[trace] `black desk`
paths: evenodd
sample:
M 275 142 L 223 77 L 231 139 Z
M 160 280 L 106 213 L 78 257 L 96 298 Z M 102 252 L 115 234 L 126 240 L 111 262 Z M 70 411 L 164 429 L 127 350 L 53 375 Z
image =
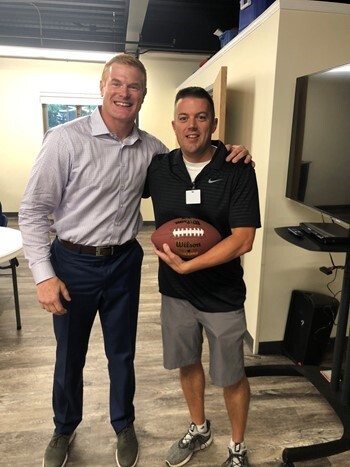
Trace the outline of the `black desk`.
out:
M 304 376 L 312 383 L 325 398 L 338 416 L 343 425 L 343 434 L 341 438 L 328 442 L 293 448 L 284 448 L 282 458 L 285 466 L 293 466 L 293 462 L 308 460 L 326 457 L 350 450 L 350 338 L 346 350 L 346 332 L 349 314 L 350 294 L 350 245 L 325 245 L 306 233 L 301 239 L 289 232 L 288 227 L 275 228 L 276 233 L 282 238 L 290 243 L 310 251 L 333 252 L 346 252 L 346 260 L 343 278 L 341 299 L 339 309 L 337 330 L 333 355 L 331 384 L 326 380 L 320 371 L 325 368 L 317 366 L 281 365 L 267 365 L 246 367 L 246 373 L 248 377 L 275 375 L 273 376 Z M 344 354 L 346 358 L 342 374 L 342 364 Z

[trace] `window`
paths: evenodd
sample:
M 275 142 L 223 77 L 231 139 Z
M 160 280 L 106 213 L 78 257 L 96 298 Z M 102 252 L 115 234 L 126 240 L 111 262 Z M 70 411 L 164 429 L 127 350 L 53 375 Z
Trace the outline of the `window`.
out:
M 97 105 L 82 105 L 60 104 L 43 104 L 43 110 L 44 130 L 45 132 L 49 129 L 61 124 L 82 116 L 90 115 Z
M 40 97 L 42 108 L 44 133 L 49 129 L 82 116 L 90 115 L 100 102 L 100 96 L 80 95 L 64 94 L 42 93 Z

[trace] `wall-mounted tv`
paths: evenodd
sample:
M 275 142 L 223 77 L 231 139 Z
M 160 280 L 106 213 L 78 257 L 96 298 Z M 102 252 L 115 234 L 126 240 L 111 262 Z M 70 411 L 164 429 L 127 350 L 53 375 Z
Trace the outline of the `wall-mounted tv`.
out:
M 350 225 L 350 65 L 344 65 L 339 67 L 297 78 L 291 140 L 286 196 L 295 201 L 345 223 Z

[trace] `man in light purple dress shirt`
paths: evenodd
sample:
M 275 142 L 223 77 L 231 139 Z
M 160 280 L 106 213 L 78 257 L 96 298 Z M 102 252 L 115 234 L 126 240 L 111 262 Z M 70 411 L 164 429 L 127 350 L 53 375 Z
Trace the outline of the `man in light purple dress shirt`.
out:
M 24 250 L 37 287 L 38 300 L 42 308 L 52 314 L 57 347 L 53 389 L 54 433 L 45 453 L 43 467 L 63 467 L 67 461 L 69 446 L 82 419 L 83 397 L 83 371 L 91 329 L 98 309 L 102 326 L 110 380 L 110 419 L 117 436 L 116 462 L 119 467 L 131 467 L 137 464 L 139 449 L 133 423 L 135 418 L 133 401 L 135 389 L 134 360 L 140 285 L 140 277 L 143 252 L 136 238 L 142 223 L 140 202 L 148 166 L 154 155 L 167 152 L 166 146 L 158 139 L 137 127 L 134 122 L 146 95 L 146 70 L 139 60 L 127 54 L 121 54 L 110 60 L 104 67 L 100 84 L 103 104 L 89 116 L 80 118 L 50 130 L 45 136 L 42 147 L 34 166 L 20 207 L 19 218 Z M 238 159 L 249 153 L 243 146 L 233 146 L 231 157 Z M 51 245 L 50 233 L 56 236 Z

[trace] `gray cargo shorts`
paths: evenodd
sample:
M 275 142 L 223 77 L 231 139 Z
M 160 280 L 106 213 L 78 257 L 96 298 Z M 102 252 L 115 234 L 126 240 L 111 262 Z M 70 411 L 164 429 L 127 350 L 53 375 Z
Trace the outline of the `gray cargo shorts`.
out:
M 236 311 L 212 313 L 199 310 L 186 300 L 170 297 L 162 294 L 161 309 L 161 317 L 163 348 L 163 361 L 165 369 L 172 369 L 181 368 L 199 362 L 202 356 L 203 334 L 204 329 L 208 340 L 210 357 L 209 372 L 213 384 L 224 387 L 236 384 L 245 374 L 244 367 L 243 339 L 246 331 L 246 321 L 244 308 Z

